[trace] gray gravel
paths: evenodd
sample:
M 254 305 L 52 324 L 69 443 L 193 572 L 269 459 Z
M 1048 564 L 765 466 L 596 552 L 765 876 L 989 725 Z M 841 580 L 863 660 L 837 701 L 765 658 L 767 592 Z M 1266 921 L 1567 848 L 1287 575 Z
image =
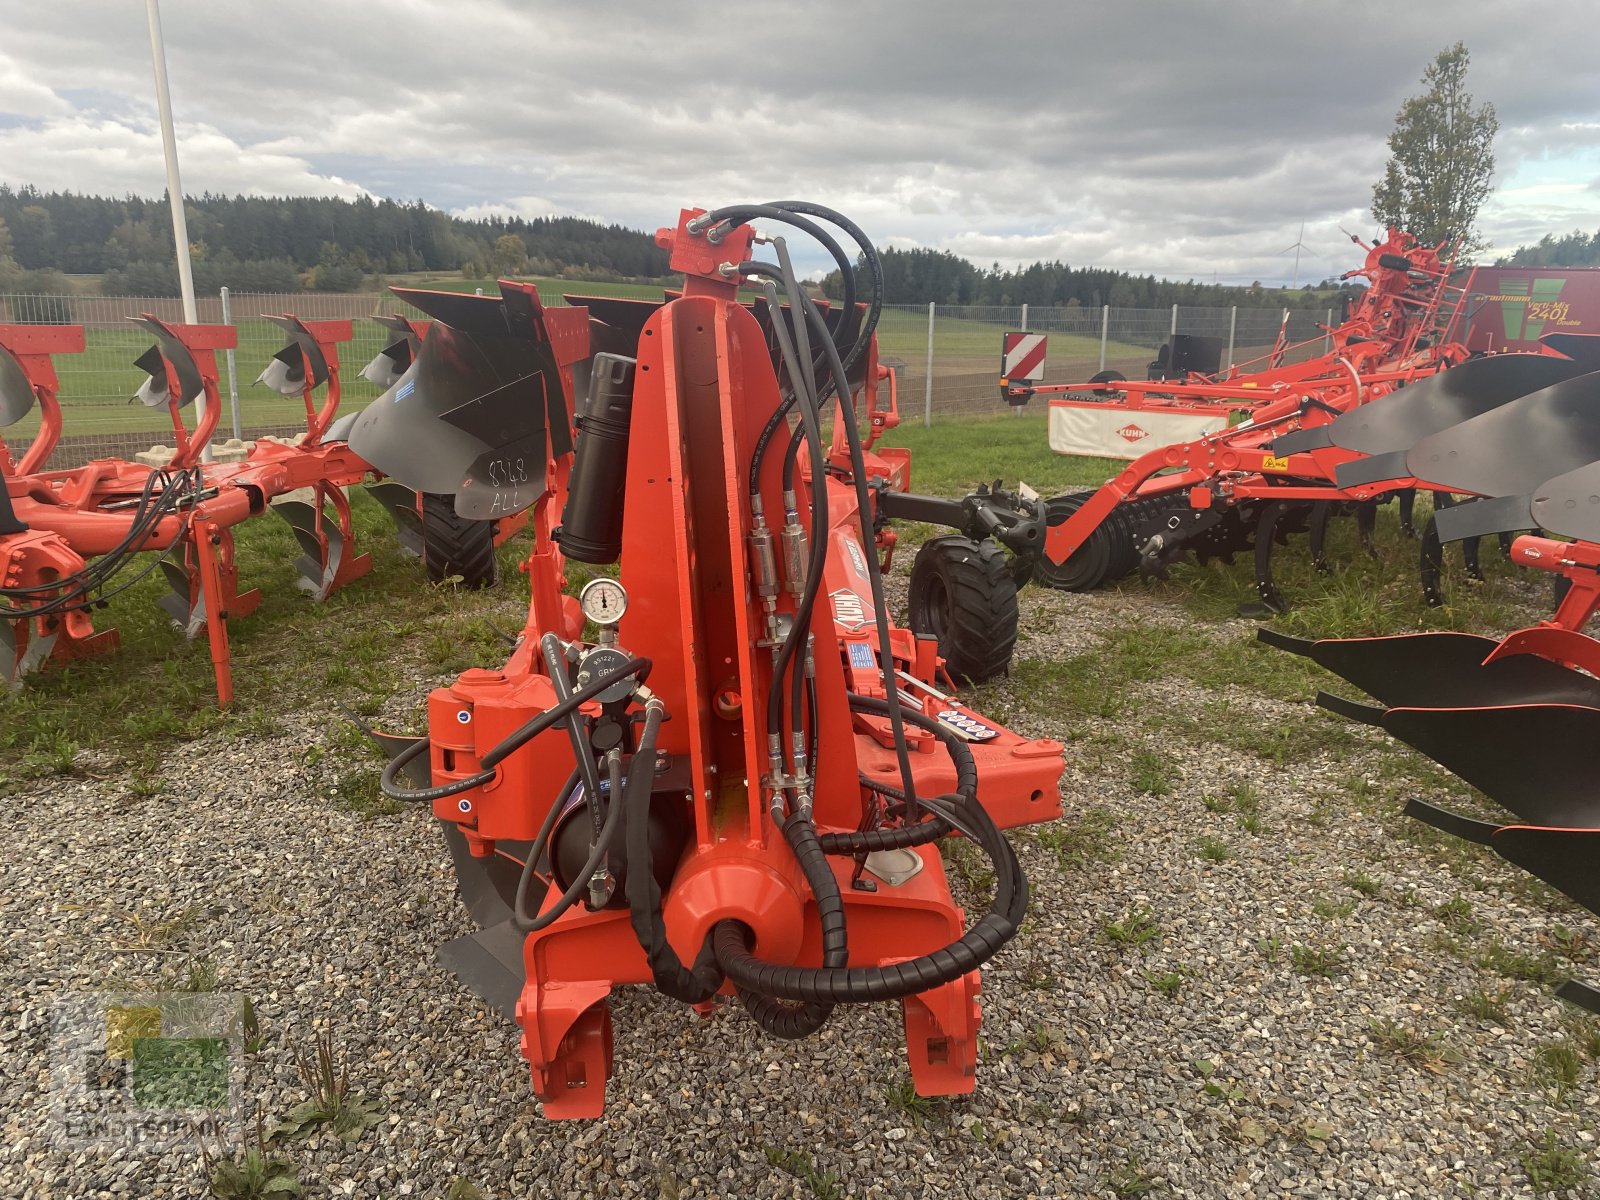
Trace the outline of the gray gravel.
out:
M 1049 830 L 1016 838 L 1035 891 L 1025 932 L 984 975 L 984 1051 L 974 1096 L 908 1104 L 899 1015 L 886 1006 L 838 1014 L 821 1036 L 796 1045 L 767 1040 L 734 1008 L 707 1020 L 641 989 L 613 998 L 616 1070 L 603 1120 L 549 1124 L 532 1098 L 514 1027 L 488 1012 L 431 959 L 436 945 L 468 930 L 435 828 L 423 812 L 366 818 L 344 809 L 331 791 L 350 763 L 308 754 L 337 716 L 307 711 L 285 717 L 282 737 L 203 740 L 171 751 L 154 797 L 85 760 L 86 775 L 26 785 L 0 806 L 0 918 L 6 931 L 0 1028 L 0 1197 L 205 1196 L 196 1150 L 72 1154 L 53 1149 L 48 1119 L 47 1014 L 56 995 L 175 978 L 195 960 L 214 968 L 220 988 L 253 996 L 267 1045 L 247 1066 L 247 1094 L 271 1123 L 303 1099 L 290 1054 L 327 1028 L 348 1056 L 353 1081 L 383 1105 L 382 1123 L 349 1143 L 326 1133 L 285 1147 L 310 1195 L 441 1198 L 458 1177 L 490 1196 L 706 1196 L 1005 1197 L 1140 1194 L 1204 1197 L 1515 1197 L 1533 1194 L 1521 1155 L 1549 1130 L 1593 1172 L 1572 1196 L 1600 1196 L 1595 1064 L 1559 1099 L 1531 1073 L 1537 1050 L 1582 1028 L 1545 985 L 1508 980 L 1473 962 L 1492 941 L 1532 953 L 1566 927 L 1589 933 L 1572 973 L 1597 977 L 1593 922 L 1549 901 L 1498 860 L 1396 838 L 1392 802 L 1351 800 L 1350 780 L 1368 779 L 1380 793 L 1395 764 L 1381 737 L 1358 738 L 1342 762 L 1327 753 L 1284 766 L 1172 733 L 1159 719 L 1218 697 L 1173 678 L 1143 684 L 1133 715 L 1108 721 L 1048 711 L 1000 688 L 1005 715 L 1030 733 L 1067 735 L 1067 826 L 1100 809 L 1118 815 L 1104 853 L 1063 859 Z M 1021 656 L 1089 653 L 1104 634 L 1131 621 L 1190 625 L 1179 607 L 1136 588 L 1077 597 L 1029 590 Z M 1453 1061 L 1413 1064 L 1378 1044 L 1371 1022 L 1389 1021 L 1440 1037 Z M 1308 718 L 1315 711 L 1230 688 L 1222 696 L 1243 723 Z M 1140 747 L 1163 754 L 1173 774 L 1169 795 L 1136 792 L 1128 759 Z M 1259 833 L 1201 802 L 1246 784 L 1260 796 Z M 1110 941 L 1104 927 L 1148 908 L 1160 934 L 1141 948 Z M 1341 949 L 1337 974 L 1301 974 L 1291 961 L 1295 945 Z M 1457 998 L 1505 989 L 1504 1023 L 1462 1014 Z M 1481 928 L 1458 935 L 1434 911 L 1459 894 Z M 415 691 L 389 705 L 395 723 L 412 721 L 432 680 L 417 676 Z M 189 923 L 156 946 L 136 947 L 141 932 L 185 913 Z M 1230 855 L 1213 862 L 1196 849 L 1208 835 Z M 1243 623 L 1214 628 L 1217 639 L 1251 636 Z M 1373 879 L 1371 897 L 1349 884 L 1347 869 Z M 1179 972 L 1175 996 L 1155 984 Z

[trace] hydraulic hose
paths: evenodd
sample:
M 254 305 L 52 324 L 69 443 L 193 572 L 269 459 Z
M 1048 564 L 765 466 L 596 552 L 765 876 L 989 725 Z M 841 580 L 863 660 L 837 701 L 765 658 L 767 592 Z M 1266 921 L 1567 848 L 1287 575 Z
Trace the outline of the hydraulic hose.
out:
M 777 999 L 802 1002 L 864 1003 L 904 998 L 949 983 L 982 966 L 1015 935 L 1027 910 L 1027 884 L 1014 851 L 980 804 L 965 805 L 960 812 L 940 800 L 923 801 L 934 814 L 967 826 L 996 868 L 997 889 L 989 911 L 957 941 L 916 959 L 879 967 L 806 967 L 765 962 L 749 952 L 750 928 L 741 921 L 723 920 L 712 929 L 712 942 L 719 965 L 735 986 Z
M 431 739 L 421 738 L 389 762 L 380 777 L 380 789 L 386 797 L 405 802 L 428 803 L 478 787 L 494 778 L 498 763 L 511 753 L 623 678 L 636 675 L 642 680 L 648 675 L 652 661 L 640 655 L 612 671 L 606 672 L 534 717 L 507 736 L 481 758 L 483 770 L 449 783 L 421 789 L 403 788 L 397 782 L 397 776 L 404 767 L 430 747 Z
M 710 1000 L 723 984 L 708 937 L 692 969 L 685 967 L 668 940 L 661 908 L 661 891 L 652 871 L 649 838 L 649 812 L 654 780 L 655 748 L 666 706 L 654 696 L 645 704 L 645 718 L 624 790 L 624 802 L 612 810 L 626 810 L 625 852 L 627 864 L 626 889 L 631 925 L 649 964 L 656 989 L 685 1003 L 698 1004 Z
M 840 969 L 849 963 L 844 903 L 836 878 L 828 865 L 813 823 L 805 813 L 795 813 L 783 823 L 783 832 L 816 899 L 822 934 L 822 967 Z M 804 1001 L 794 1005 L 734 982 L 737 996 L 756 1024 L 771 1035 L 791 1041 L 811 1035 L 823 1027 L 836 1005 L 830 1001 Z M 748 927 L 739 922 L 718 924 L 733 924 L 746 935 L 741 949 L 748 953 L 753 940 Z

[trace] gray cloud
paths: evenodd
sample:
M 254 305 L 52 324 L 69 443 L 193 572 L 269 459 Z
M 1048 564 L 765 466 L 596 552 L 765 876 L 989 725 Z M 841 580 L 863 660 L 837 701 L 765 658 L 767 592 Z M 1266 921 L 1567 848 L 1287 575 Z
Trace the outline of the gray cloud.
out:
M 1500 191 L 1481 217 L 1486 235 L 1502 247 L 1597 221 L 1591 184 L 1600 172 L 1600 66 L 1588 37 L 1554 37 L 1548 23 L 1510 19 L 1503 5 L 1426 0 L 1408 6 L 1247 1 L 1209 8 L 1172 0 L 1106 7 L 820 0 L 754 19 L 726 7 L 401 0 L 381 6 L 281 0 L 270 11 L 192 0 L 167 0 L 163 12 L 188 190 L 397 195 L 469 214 L 573 212 L 652 229 L 689 204 L 802 195 L 841 207 L 883 243 L 944 247 L 986 263 L 1052 258 L 1195 278 L 1288 280 L 1293 258 L 1279 253 L 1305 229 L 1301 279 L 1336 273 L 1354 263 L 1339 226 L 1370 233 L 1367 207 L 1394 114 L 1435 52 L 1460 37 L 1473 49 L 1472 91 L 1500 111 Z M 156 193 L 163 186 L 141 5 L 0 0 L 0 180 L 93 191 Z

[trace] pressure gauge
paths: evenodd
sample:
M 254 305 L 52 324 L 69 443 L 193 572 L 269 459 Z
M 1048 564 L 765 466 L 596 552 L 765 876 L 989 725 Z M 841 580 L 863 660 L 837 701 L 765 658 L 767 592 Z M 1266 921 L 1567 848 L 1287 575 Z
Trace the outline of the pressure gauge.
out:
M 598 626 L 614 626 L 622 619 L 627 607 L 627 594 L 620 582 L 609 577 L 600 577 L 592 580 L 582 589 L 579 596 L 580 606 L 585 616 Z

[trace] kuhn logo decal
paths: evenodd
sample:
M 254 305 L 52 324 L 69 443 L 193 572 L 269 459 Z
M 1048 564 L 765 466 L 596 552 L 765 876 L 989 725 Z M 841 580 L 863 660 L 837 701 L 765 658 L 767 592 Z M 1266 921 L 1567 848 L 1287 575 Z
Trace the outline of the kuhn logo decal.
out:
M 1136 442 L 1149 436 L 1147 431 L 1135 424 L 1130 423 L 1117 430 L 1117 434 L 1129 442 Z
M 840 589 L 830 593 L 830 599 L 836 624 L 845 629 L 853 631 L 864 628 L 868 624 L 867 607 L 862 597 L 854 591 L 847 589 Z

